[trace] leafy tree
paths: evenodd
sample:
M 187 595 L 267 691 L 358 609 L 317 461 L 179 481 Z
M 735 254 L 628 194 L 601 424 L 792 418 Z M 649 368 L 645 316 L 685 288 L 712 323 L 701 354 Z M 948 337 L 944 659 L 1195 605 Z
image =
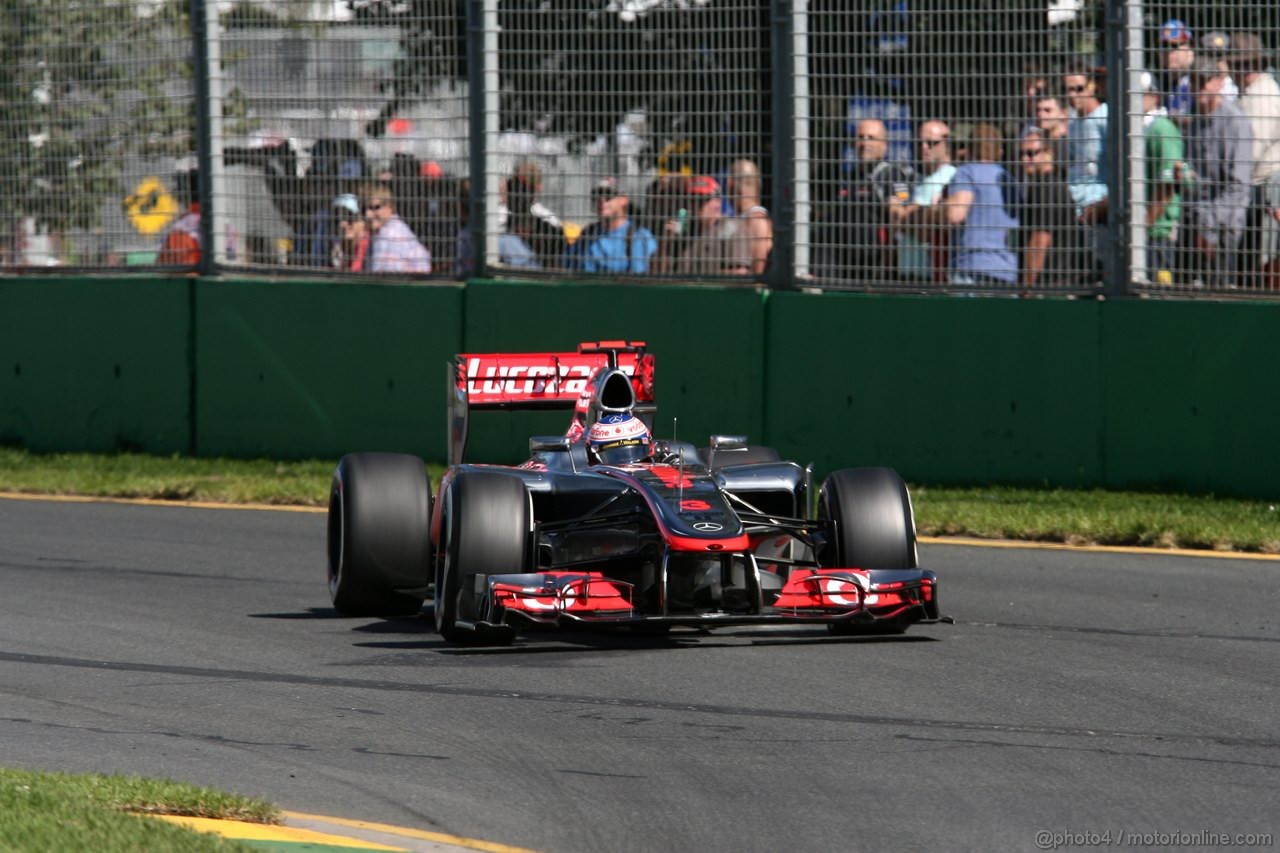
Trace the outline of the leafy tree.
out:
M 0 131 L 0 233 L 12 233 L 14 223 L 30 216 L 50 230 L 92 229 L 98 225 L 104 200 L 123 196 L 120 177 L 126 158 L 193 155 L 196 151 L 193 52 L 188 0 L 170 0 L 153 8 L 131 0 L 116 2 L 69 0 L 0 0 Z M 265 12 L 242 3 L 224 15 L 224 24 L 244 20 L 261 25 Z M 223 112 L 230 118 L 243 120 L 246 106 L 237 91 L 227 96 Z
M 123 158 L 194 151 L 192 102 L 187 91 L 191 74 L 190 32 L 184 4 L 167 4 L 148 17 L 139 16 L 137 3 L 113 5 L 62 0 L 4 0 L 0 5 L 0 110 L 0 222 L 30 217 L 55 230 L 95 227 L 104 195 L 117 195 Z

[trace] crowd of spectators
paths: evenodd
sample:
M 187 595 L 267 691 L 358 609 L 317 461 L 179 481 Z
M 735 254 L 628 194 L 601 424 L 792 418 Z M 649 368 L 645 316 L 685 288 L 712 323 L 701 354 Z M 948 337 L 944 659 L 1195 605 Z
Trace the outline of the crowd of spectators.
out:
M 870 117 L 858 119 L 838 184 L 823 188 L 813 209 L 809 269 L 816 279 L 872 286 L 886 283 L 990 289 L 1072 288 L 1099 281 L 1111 210 L 1108 172 L 1125 152 L 1110 151 L 1109 123 L 1127 114 L 1107 103 L 1104 70 L 1085 63 L 1033 72 L 1006 121 L 971 122 L 933 116 L 914 124 L 911 157 L 890 157 L 901 123 Z M 1169 20 L 1159 30 L 1160 68 L 1142 74 L 1143 126 L 1140 209 L 1145 213 L 1146 258 L 1135 274 L 1150 281 L 1225 288 L 1270 286 L 1280 272 L 1280 91 L 1261 38 L 1252 32 L 1195 34 L 1182 20 Z M 607 174 L 592 180 L 590 222 L 568 223 L 545 203 L 543 170 L 532 158 L 518 162 L 499 185 L 497 260 L 502 268 L 584 275 L 763 278 L 773 257 L 773 220 L 764 203 L 766 182 L 757 161 L 739 157 L 712 174 L 662 174 L 645 186 Z M 290 163 L 275 164 L 262 154 L 236 156 L 263 166 L 277 208 L 293 230 L 291 264 L 363 272 L 465 277 L 474 273 L 469 181 L 449 179 L 438 164 L 398 153 L 385 168 L 372 171 L 358 142 L 321 139 L 312 149 L 308 173 L 295 177 Z M 199 255 L 199 205 L 191 200 L 183 216 L 166 234 L 161 263 L 180 264 Z
M 857 122 L 854 159 L 837 193 L 818 210 L 813 269 L 820 279 L 840 279 L 856 284 L 929 283 L 990 289 L 1087 286 L 1100 281 L 1110 211 L 1108 170 L 1130 151 L 1110 151 L 1109 123 L 1126 113 L 1108 108 L 1104 69 L 1086 64 L 1068 64 L 1049 72 L 1029 74 L 1023 103 L 1008 122 L 964 123 L 963 148 L 948 120 L 929 118 L 916 125 L 916 155 L 910 160 L 890 161 L 886 122 L 871 118 Z M 1150 282 L 1227 289 L 1280 286 L 1280 92 L 1269 55 L 1256 32 L 1208 32 L 1198 39 L 1184 21 L 1170 20 L 1159 29 L 1161 69 L 1142 73 L 1143 155 L 1134 165 L 1144 186 L 1146 256 L 1134 276 Z

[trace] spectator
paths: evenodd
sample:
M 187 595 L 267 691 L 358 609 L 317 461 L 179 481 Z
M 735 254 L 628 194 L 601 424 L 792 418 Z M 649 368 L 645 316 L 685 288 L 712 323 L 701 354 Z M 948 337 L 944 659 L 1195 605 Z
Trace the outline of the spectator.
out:
M 365 189 L 363 207 L 371 236 L 368 268 L 369 272 L 420 273 L 430 273 L 432 269 L 430 253 L 418 240 L 410 227 L 396 214 L 392 190 L 387 184 L 373 184 Z
M 599 181 L 591 193 L 599 220 L 584 229 L 567 253 L 570 268 L 590 273 L 645 274 L 649 272 L 650 261 L 658 249 L 657 240 L 649 230 L 632 222 L 628 213 L 629 199 L 615 178 L 609 177 Z
M 1019 143 L 1019 156 L 1024 179 L 1021 207 L 1018 214 L 1021 230 L 1022 258 L 1020 272 L 1022 285 L 1027 288 L 1068 284 L 1084 277 L 1092 267 L 1089 230 L 1079 223 L 1067 188 L 1064 169 L 1055 160 L 1056 149 L 1042 131 L 1037 128 L 1025 133 Z
M 752 261 L 747 241 L 739 239 L 739 222 L 733 217 L 724 217 L 720 185 L 710 176 L 696 176 L 688 180 L 686 187 L 690 197 L 689 205 L 692 215 L 689 225 L 689 235 L 684 251 L 675 262 L 675 273 L 691 276 L 749 275 Z
M 1069 71 L 1063 76 L 1068 100 L 1075 113 L 1068 126 L 1066 175 L 1070 194 L 1081 223 L 1094 228 L 1094 267 L 1101 267 L 1108 193 L 1105 148 L 1108 120 L 1108 105 L 1102 101 L 1101 82 L 1091 70 L 1081 67 Z
M 451 272 L 451 257 L 456 228 L 456 196 L 448 185 L 441 168 L 435 161 L 422 162 L 416 156 L 396 152 L 386 173 L 387 179 L 397 203 L 397 213 L 428 250 L 432 258 L 434 273 Z
M 559 267 L 567 247 L 564 232 L 564 224 L 557 215 L 540 200 L 544 189 L 542 169 L 534 160 L 524 159 L 515 165 L 512 176 L 520 179 L 532 192 L 529 214 L 532 218 L 527 240 L 534 253 L 539 264 L 544 268 Z M 505 231 L 505 218 L 509 213 L 505 207 L 500 210 L 500 221 Z
M 1200 281 L 1212 286 L 1229 288 L 1236 286 L 1237 258 L 1251 196 L 1253 141 L 1250 123 L 1236 104 L 1222 95 L 1226 77 L 1215 61 L 1204 57 L 1197 59 L 1191 75 L 1197 108 L 1187 138 L 1188 166 L 1175 169 L 1175 178 L 1181 182 L 1187 216 L 1188 244 L 1193 249 L 1194 267 Z
M 1170 19 L 1163 24 L 1160 31 L 1162 51 L 1161 58 L 1164 69 L 1164 96 L 1163 105 L 1170 117 L 1183 126 L 1187 124 L 1194 107 L 1190 89 L 1189 71 L 1195 57 L 1192 47 L 1193 33 L 1182 20 Z
M 361 214 L 359 202 L 355 195 L 347 193 L 335 197 L 333 204 L 339 238 L 334 242 L 333 255 L 335 268 L 359 273 L 365 269 L 370 240 L 368 227 Z
M 534 196 L 533 189 L 522 176 L 513 176 L 507 179 L 504 189 L 508 215 L 506 229 L 499 235 L 499 262 L 507 266 L 537 269 L 542 267 L 530 242 L 533 238 L 536 227 L 536 218 L 531 212 Z
M 1065 105 L 1065 99 L 1056 89 L 1046 89 L 1036 101 L 1034 127 L 1039 130 L 1042 140 L 1047 142 L 1055 149 L 1051 152 L 1056 168 L 1062 169 L 1067 161 L 1068 151 L 1067 142 L 1069 127 L 1070 114 Z
M 658 274 L 670 274 L 674 272 L 690 241 L 692 228 L 690 207 L 694 206 L 693 196 L 689 191 L 690 178 L 677 174 L 665 174 L 653 180 L 647 189 L 645 218 L 640 222 L 657 236 L 659 249 L 651 261 L 651 272 Z
M 857 124 L 856 149 L 858 158 L 848 187 L 842 191 L 831 217 L 821 228 L 816 265 L 821 275 L 865 281 L 882 280 L 893 277 L 896 266 L 893 231 L 889 217 L 889 200 L 895 197 L 905 201 L 909 196 L 913 172 L 908 166 L 885 159 L 888 152 L 887 130 L 882 120 L 866 119 Z
M 1204 35 L 1199 42 L 1199 55 L 1206 57 L 1214 61 L 1219 69 L 1225 76 L 1223 83 L 1222 96 L 1227 99 L 1234 101 L 1239 98 L 1239 90 L 1232 76 L 1228 56 L 1232 49 L 1232 41 L 1230 36 L 1224 32 L 1218 31 L 1212 31 Z
M 1002 156 L 1002 141 L 998 130 L 990 124 L 978 124 L 969 143 L 973 160 L 959 166 L 949 186 L 944 206 L 947 223 L 956 227 L 951 246 L 951 283 L 966 286 L 1002 286 L 1017 283 L 1017 260 L 1009 246 L 1010 233 L 1018 224 L 1015 214 L 1018 202 L 1012 181 L 999 161 Z
M 905 279 L 943 282 L 946 268 L 946 232 L 942 227 L 939 204 L 957 168 L 950 160 L 949 127 L 944 121 L 930 119 L 921 125 L 918 133 L 920 173 L 908 199 L 891 196 L 889 200 L 889 218 L 901 231 L 899 242 L 899 273 Z
M 1243 255 L 1248 261 L 1248 270 L 1259 275 L 1274 263 L 1280 252 L 1280 225 L 1270 212 L 1280 209 L 1280 86 L 1268 69 L 1270 58 L 1257 34 L 1243 31 L 1234 37 L 1231 68 L 1243 89 L 1238 101 L 1241 110 L 1249 121 L 1253 134 L 1253 150 L 1252 197 L 1247 219 Z
M 732 164 L 726 182 L 726 189 L 737 218 L 738 239 L 746 244 L 745 253 L 750 259 L 748 274 L 759 276 L 765 272 L 773 245 L 773 225 L 768 211 L 761 203 L 761 180 L 758 167 L 751 159 L 739 159 Z
M 268 158 L 267 180 L 275 203 L 295 231 L 291 259 L 292 264 L 315 267 L 330 266 L 332 245 L 336 237 L 330 203 L 337 194 L 356 192 L 360 182 L 368 176 L 368 168 L 360 144 L 354 139 L 319 139 L 310 149 L 311 163 L 306 174 L 300 179 L 277 171 L 288 167 L 278 164 L 275 155 Z
M 1185 159 L 1182 133 L 1160 105 L 1161 95 L 1151 73 L 1143 72 L 1142 77 L 1144 112 L 1144 145 L 1146 193 L 1147 257 L 1147 275 L 1162 283 L 1171 283 L 1181 210 L 1180 200 L 1174 175 L 1176 166 Z
M 156 263 L 167 266 L 196 266 L 200 263 L 202 252 L 201 212 L 199 200 L 199 173 L 196 168 L 177 173 L 175 191 L 184 208 L 183 212 L 164 234 Z

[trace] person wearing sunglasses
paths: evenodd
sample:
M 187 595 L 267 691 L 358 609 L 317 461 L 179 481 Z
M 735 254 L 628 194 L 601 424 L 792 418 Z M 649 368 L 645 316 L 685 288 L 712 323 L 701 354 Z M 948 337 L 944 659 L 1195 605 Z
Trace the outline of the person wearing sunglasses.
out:
M 396 213 L 392 191 L 388 184 L 374 184 L 367 187 L 362 195 L 362 207 L 366 223 L 372 235 L 367 268 L 369 272 L 410 273 L 426 274 L 431 272 L 431 259 L 429 251 L 418 239 L 412 230 Z
M 1108 123 L 1108 106 L 1103 100 L 1103 85 L 1097 70 L 1081 64 L 1068 70 L 1062 78 L 1069 103 L 1075 114 L 1069 121 L 1067 143 L 1067 183 L 1080 223 L 1094 228 L 1094 265 L 1100 270 L 1108 201 L 1106 142 Z
M 949 125 L 940 120 L 929 120 L 921 124 L 918 133 L 917 161 L 920 167 L 917 180 L 908 199 L 891 196 L 889 200 L 889 216 L 901 233 L 899 244 L 899 273 L 905 280 L 946 281 L 946 232 L 943 228 L 938 205 L 957 169 L 951 161 Z
M 1074 204 L 1068 192 L 1064 171 L 1056 161 L 1057 149 L 1050 137 L 1038 128 L 1025 130 L 1018 142 L 1018 153 L 1022 176 L 1022 205 L 1018 213 L 1021 256 L 1020 279 L 1025 289 L 1049 285 L 1062 285 L 1085 277 L 1092 268 L 1090 229 L 1080 224 L 1075 215 Z

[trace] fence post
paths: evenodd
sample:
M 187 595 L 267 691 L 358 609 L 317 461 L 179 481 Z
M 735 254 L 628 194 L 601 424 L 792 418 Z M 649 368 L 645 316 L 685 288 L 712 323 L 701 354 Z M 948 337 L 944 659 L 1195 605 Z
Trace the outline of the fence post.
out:
M 1147 167 L 1144 118 L 1144 97 L 1141 80 L 1145 64 L 1143 52 L 1143 0 L 1125 0 L 1126 82 L 1129 94 L 1124 101 L 1127 145 L 1121 148 L 1128 191 L 1128 237 L 1127 254 L 1129 273 L 1126 283 L 1131 294 L 1136 283 L 1153 280 L 1157 272 L 1149 268 L 1147 246 L 1148 235 L 1147 220 L 1148 188 L 1146 182 Z M 1136 274 L 1141 269 L 1143 276 Z
M 1106 145 L 1108 194 L 1108 209 L 1103 258 L 1103 295 L 1109 298 L 1127 295 L 1132 292 L 1131 233 L 1128 225 L 1132 217 L 1129 194 L 1130 159 L 1128 155 L 1129 104 L 1128 99 L 1130 58 L 1127 51 L 1130 26 L 1127 18 L 1128 0 L 1106 0 L 1104 15 L 1104 54 L 1108 116 Z
M 769 287 L 780 290 L 794 287 L 795 258 L 796 184 L 796 145 L 800 142 L 796 117 L 798 110 L 796 88 L 800 83 L 795 67 L 793 34 L 794 6 L 802 5 L 805 0 L 772 0 L 770 13 L 770 43 L 772 87 L 771 112 L 773 207 L 773 245 L 765 280 Z
M 488 154 L 491 144 L 498 136 L 500 113 L 498 50 L 499 21 L 498 16 L 498 0 L 467 0 L 467 54 L 469 109 L 469 170 L 471 182 L 469 228 L 471 232 L 475 276 L 486 276 L 490 266 L 497 261 L 499 217 L 498 205 L 500 200 L 498 174 L 490 174 Z
M 213 274 L 226 251 L 226 231 L 219 201 L 224 195 L 225 188 L 223 175 L 222 86 L 220 48 L 221 25 L 218 16 L 218 3 L 206 0 L 191 0 L 189 9 L 192 31 L 196 105 L 197 157 L 199 174 L 198 196 L 201 212 L 200 223 L 202 252 L 197 272 L 202 275 Z

